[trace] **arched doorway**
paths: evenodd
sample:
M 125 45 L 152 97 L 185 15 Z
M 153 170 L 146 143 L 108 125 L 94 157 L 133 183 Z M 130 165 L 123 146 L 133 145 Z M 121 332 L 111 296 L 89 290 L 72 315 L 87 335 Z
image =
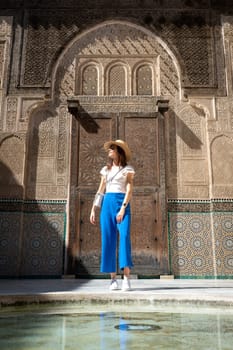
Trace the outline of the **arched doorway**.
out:
M 59 97 L 58 104 L 69 104 L 69 110 L 78 120 L 73 119 L 71 146 L 70 169 L 69 229 L 67 245 L 72 253 L 73 259 L 67 262 L 66 271 L 74 273 L 78 276 L 99 274 L 100 251 L 100 236 L 98 223 L 94 228 L 88 221 L 93 198 L 100 179 L 99 172 L 106 160 L 106 155 L 102 147 L 104 141 L 112 139 L 125 139 L 132 150 L 133 156 L 131 164 L 135 167 L 136 173 L 132 207 L 132 246 L 134 262 L 134 273 L 138 275 L 159 275 L 169 273 L 168 258 L 166 200 L 166 154 L 165 121 L 158 107 L 158 101 L 177 98 L 179 91 L 179 74 L 172 55 L 161 40 L 142 28 L 125 22 L 115 21 L 97 26 L 74 40 L 66 50 L 56 67 L 55 74 L 54 94 Z

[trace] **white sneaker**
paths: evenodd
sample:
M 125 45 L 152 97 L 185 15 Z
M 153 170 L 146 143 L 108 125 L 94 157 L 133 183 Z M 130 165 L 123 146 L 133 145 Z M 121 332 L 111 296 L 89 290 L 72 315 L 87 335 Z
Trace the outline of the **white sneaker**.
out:
M 118 290 L 119 289 L 117 280 L 116 279 L 112 279 L 111 282 L 109 289 L 112 290 Z
M 125 276 L 124 277 L 124 278 L 122 282 L 122 291 L 130 291 L 131 289 L 130 279 Z

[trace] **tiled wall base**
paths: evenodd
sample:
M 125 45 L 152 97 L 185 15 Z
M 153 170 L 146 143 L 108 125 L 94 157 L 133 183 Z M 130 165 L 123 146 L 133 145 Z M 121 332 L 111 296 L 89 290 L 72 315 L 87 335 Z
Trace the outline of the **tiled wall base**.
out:
M 198 278 L 229 278 L 233 276 L 233 211 L 225 211 L 233 206 L 231 201 L 228 206 L 223 202 L 222 211 L 213 211 L 205 212 L 206 208 L 201 211 L 201 203 L 199 203 L 199 208 L 195 205 L 196 212 L 192 211 L 195 207 L 190 201 L 189 206 L 189 211 L 187 211 L 188 207 L 187 202 L 182 205 L 179 201 L 179 206 L 180 212 L 169 211 L 169 249 L 171 273 L 176 277 L 182 278 L 183 277 L 189 278 L 193 277 Z
M 65 225 L 65 202 L 40 202 L 32 201 L 25 203 L 13 201 L 9 202 L 5 201 L 0 204 L 1 208 L 0 215 L 0 276 L 11 277 L 16 277 L 61 276 L 63 272 Z
M 57 277 L 63 275 L 64 261 L 64 247 L 66 220 L 66 203 L 62 201 L 43 201 L 39 202 L 33 201 L 24 202 L 16 201 L 6 201 L 0 200 L 0 277 Z M 168 221 L 170 266 L 171 272 L 176 278 L 233 278 L 233 201 L 209 203 L 205 202 L 168 202 Z

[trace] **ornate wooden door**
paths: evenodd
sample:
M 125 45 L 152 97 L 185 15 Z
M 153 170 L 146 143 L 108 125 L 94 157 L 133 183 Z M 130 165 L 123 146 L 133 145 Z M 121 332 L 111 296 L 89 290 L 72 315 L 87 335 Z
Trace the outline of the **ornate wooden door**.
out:
M 77 234 L 76 238 L 77 248 L 77 258 L 76 275 L 99 275 L 101 244 L 99 222 L 99 217 L 96 226 L 90 224 L 89 217 L 93 199 L 99 183 L 100 178 L 99 171 L 106 161 L 106 154 L 103 148 L 103 142 L 112 139 L 123 139 L 127 141 L 133 156 L 130 164 L 134 166 L 136 173 L 135 177 L 133 197 L 131 201 L 132 215 L 131 237 L 132 241 L 132 251 L 134 263 L 133 274 L 145 276 L 153 276 L 168 273 L 166 219 L 165 190 L 165 160 L 163 126 L 163 120 L 159 113 L 126 113 L 100 113 L 91 115 L 99 127 L 97 134 L 90 134 L 80 127 L 79 144 L 77 210 Z

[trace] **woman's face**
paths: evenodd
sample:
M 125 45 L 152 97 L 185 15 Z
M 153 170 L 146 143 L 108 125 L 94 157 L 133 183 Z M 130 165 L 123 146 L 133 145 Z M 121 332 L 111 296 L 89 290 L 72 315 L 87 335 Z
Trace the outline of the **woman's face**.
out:
M 119 158 L 118 157 L 117 146 L 115 145 L 111 145 L 108 150 L 108 155 L 111 159 L 115 160 Z

